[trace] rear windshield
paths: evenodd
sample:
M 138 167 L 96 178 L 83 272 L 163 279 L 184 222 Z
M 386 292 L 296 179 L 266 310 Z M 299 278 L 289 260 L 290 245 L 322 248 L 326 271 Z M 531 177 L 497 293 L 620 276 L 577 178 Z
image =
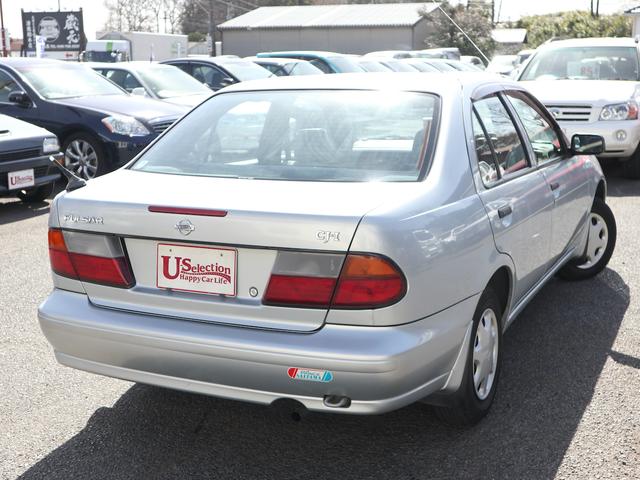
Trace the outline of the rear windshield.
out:
M 527 66 L 519 80 L 629 80 L 635 81 L 639 79 L 637 51 L 635 47 L 615 46 L 579 47 L 556 48 L 542 51 L 535 55 Z
M 439 104 L 438 97 L 431 94 L 404 92 L 299 90 L 295 91 L 227 93 L 215 96 L 188 115 L 154 144 L 131 168 L 136 170 L 187 175 L 285 180 L 330 181 L 417 181 L 433 144 Z

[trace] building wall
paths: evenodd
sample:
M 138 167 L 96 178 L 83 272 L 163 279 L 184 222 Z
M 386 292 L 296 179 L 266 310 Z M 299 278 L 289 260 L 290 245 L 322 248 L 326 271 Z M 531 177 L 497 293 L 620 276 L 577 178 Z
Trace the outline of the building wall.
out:
M 632 35 L 634 38 L 638 35 L 640 35 L 640 15 L 636 15 L 638 14 L 632 16 L 633 20 L 632 27 Z
M 226 30 L 222 32 L 222 42 L 223 54 L 230 54 L 242 56 L 254 55 L 259 52 L 286 50 L 323 50 L 354 54 L 361 54 L 379 50 L 407 50 L 424 48 L 424 36 L 417 30 L 424 31 L 424 22 L 420 21 L 414 28 L 408 27 L 362 28 L 316 28 L 248 30 Z

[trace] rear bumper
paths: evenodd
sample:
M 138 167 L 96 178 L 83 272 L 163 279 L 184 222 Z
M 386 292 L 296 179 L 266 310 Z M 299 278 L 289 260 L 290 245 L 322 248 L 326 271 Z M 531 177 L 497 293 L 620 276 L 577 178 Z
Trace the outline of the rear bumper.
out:
M 70 367 L 127 380 L 215 396 L 266 404 L 282 398 L 295 399 L 311 410 L 364 414 L 381 413 L 402 407 L 451 385 L 450 379 L 457 378 L 464 364 L 464 341 L 478 298 L 474 296 L 426 319 L 395 327 L 368 327 L 327 324 L 312 334 L 261 330 L 179 320 L 107 309 L 92 305 L 85 295 L 56 289 L 39 308 L 38 315 L 42 331 L 52 345 L 59 362 Z M 288 376 L 289 368 L 329 370 L 333 379 L 327 382 L 293 379 Z M 323 398 L 328 395 L 347 396 L 352 402 L 348 408 L 334 408 L 324 405 Z

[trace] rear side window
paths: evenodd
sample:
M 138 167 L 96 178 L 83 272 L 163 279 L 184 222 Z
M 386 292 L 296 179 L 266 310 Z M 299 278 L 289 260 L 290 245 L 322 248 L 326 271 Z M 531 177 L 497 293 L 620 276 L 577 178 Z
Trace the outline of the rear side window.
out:
M 484 132 L 487 136 L 495 156 L 498 178 L 505 178 L 515 174 L 520 171 L 529 167 L 525 151 L 517 130 L 511 117 L 505 106 L 497 96 L 490 96 L 474 103 L 474 108 Z
M 521 121 L 535 153 L 538 164 L 544 164 L 557 158 L 562 156 L 563 152 L 559 135 L 540 109 L 528 99 L 525 95 L 518 92 L 510 92 L 507 96 Z
M 319 59 L 313 59 L 309 61 L 311 64 L 322 71 L 323 73 L 328 74 L 333 73 L 332 69 L 323 61 Z
M 192 67 L 192 76 L 197 80 L 215 90 L 222 88 L 224 85 L 225 76 L 222 71 L 209 65 L 199 64 L 194 64 Z
M 433 150 L 440 98 L 430 94 L 405 92 L 346 91 L 319 91 L 303 90 L 294 91 L 229 93 L 214 97 L 188 115 L 149 149 L 131 168 L 138 170 L 179 174 L 286 180 L 331 181 L 418 181 Z
M 131 93 L 134 88 L 138 88 L 142 86 L 134 76 L 129 72 L 122 70 L 115 69 L 113 70 L 106 70 L 104 74 L 107 78 L 126 90 Z

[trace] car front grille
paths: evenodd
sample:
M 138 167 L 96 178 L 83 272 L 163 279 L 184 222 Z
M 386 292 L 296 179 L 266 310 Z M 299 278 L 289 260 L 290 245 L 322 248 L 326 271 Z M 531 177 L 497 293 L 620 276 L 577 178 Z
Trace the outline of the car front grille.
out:
M 5 161 L 20 160 L 25 159 L 36 158 L 42 155 L 39 148 L 34 149 L 27 149 L 17 150 L 5 152 L 0 153 L 0 162 Z
M 591 105 L 546 105 L 547 108 L 557 121 L 564 122 L 562 121 L 571 122 L 588 122 L 590 119 L 592 111 L 593 110 Z
M 176 120 L 174 119 L 172 120 L 168 120 L 150 123 L 154 132 L 158 135 L 162 133 L 172 125 Z

